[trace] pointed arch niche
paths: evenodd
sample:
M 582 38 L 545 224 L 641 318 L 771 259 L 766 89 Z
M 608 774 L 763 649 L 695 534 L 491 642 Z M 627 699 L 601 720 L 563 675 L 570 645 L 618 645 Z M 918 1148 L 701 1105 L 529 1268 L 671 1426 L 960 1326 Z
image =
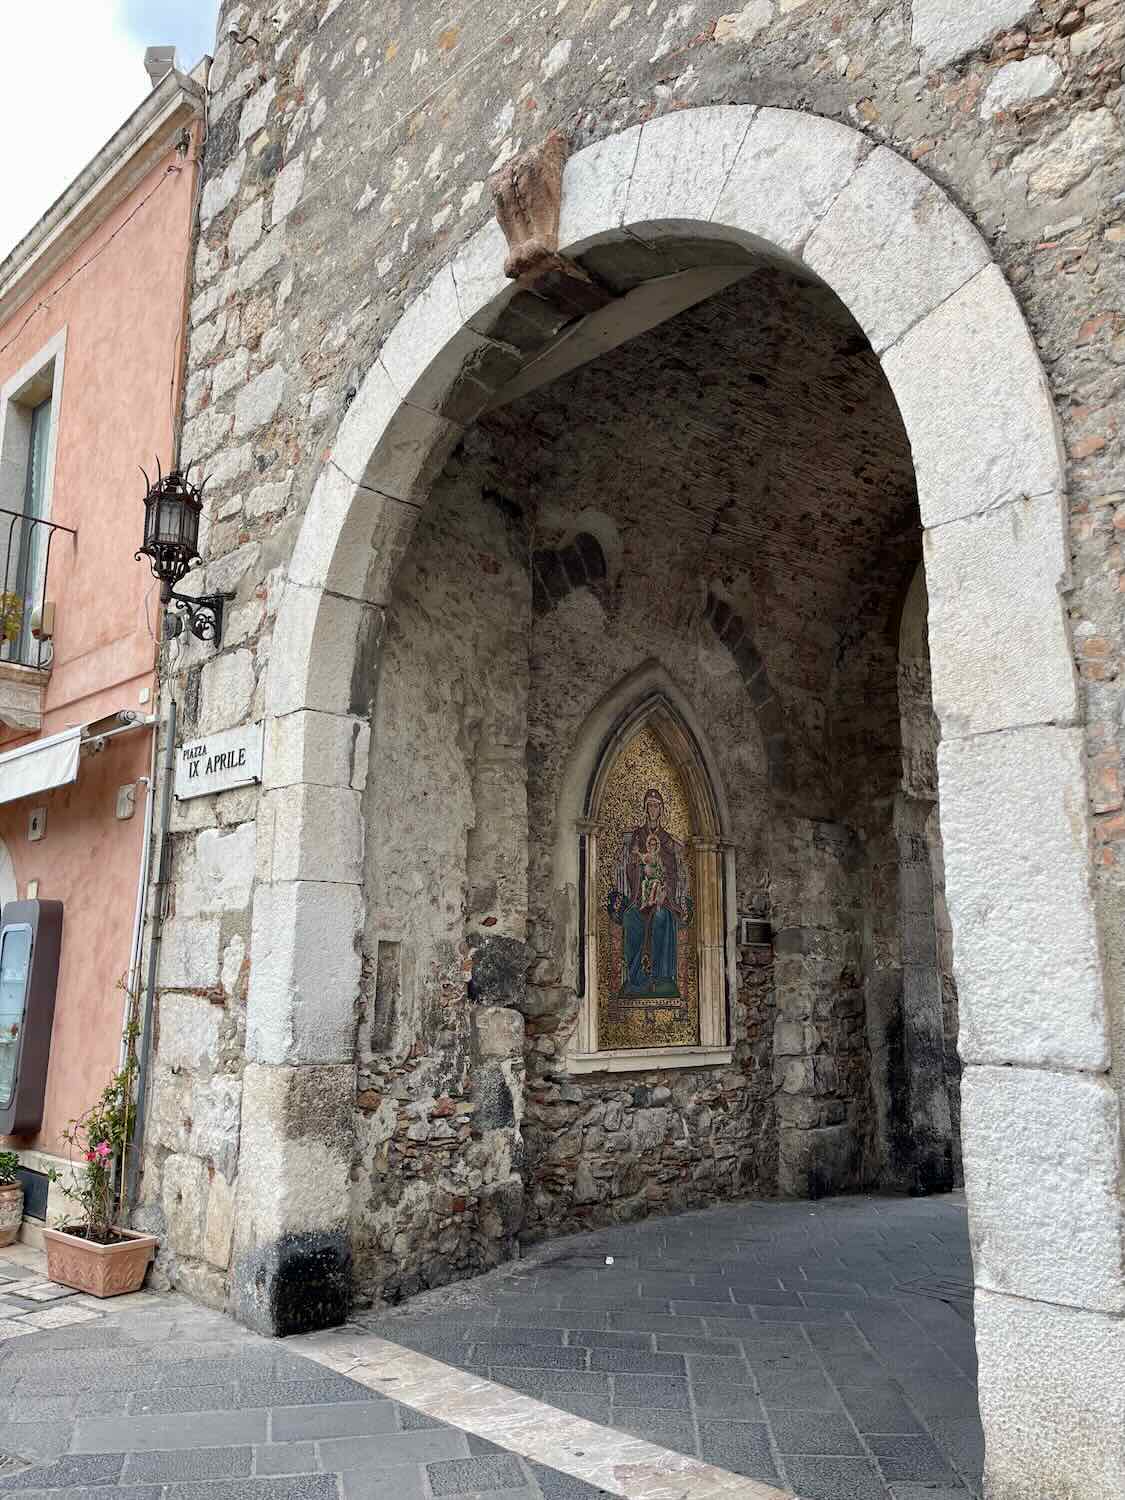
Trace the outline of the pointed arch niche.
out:
M 580 812 L 570 825 L 577 856 L 579 926 L 577 964 L 579 1019 L 567 1060 L 571 1072 L 631 1071 L 728 1063 L 731 1059 L 728 955 L 733 951 L 733 851 L 712 762 L 686 712 L 663 689 L 649 689 L 627 707 L 582 759 L 591 760 Z

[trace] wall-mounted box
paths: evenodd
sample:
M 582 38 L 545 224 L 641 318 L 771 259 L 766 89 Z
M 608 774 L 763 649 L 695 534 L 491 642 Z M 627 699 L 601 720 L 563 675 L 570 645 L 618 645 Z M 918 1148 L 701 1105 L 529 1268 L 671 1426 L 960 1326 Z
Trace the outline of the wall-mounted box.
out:
M 0 917 L 0 1136 L 32 1134 L 39 1128 L 42 1116 L 61 947 L 63 908 L 61 901 L 9 901 Z

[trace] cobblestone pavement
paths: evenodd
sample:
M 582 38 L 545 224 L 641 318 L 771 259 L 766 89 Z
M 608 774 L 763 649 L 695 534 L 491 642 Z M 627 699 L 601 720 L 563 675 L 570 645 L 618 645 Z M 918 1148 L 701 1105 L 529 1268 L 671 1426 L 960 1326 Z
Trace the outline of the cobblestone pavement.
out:
M 791 1487 L 805 1500 L 958 1500 L 979 1494 L 983 1443 L 977 1406 L 966 1215 L 962 1195 L 928 1199 L 853 1197 L 810 1203 L 754 1202 L 607 1229 L 544 1246 L 526 1262 L 352 1320 L 374 1333 L 597 1422 L 606 1423 L 740 1474 Z
M 103 1304 L 104 1314 L 65 1328 L 0 1339 L 0 1495 L 17 1494 L 24 1500 L 79 1500 L 374 1500 L 464 1500 L 478 1496 L 506 1500 L 583 1500 L 603 1492 L 421 1415 L 287 1350 L 285 1343 L 255 1336 L 219 1314 L 200 1309 L 181 1297 L 143 1293 Z
M 46 1280 L 45 1259 L 42 1253 L 19 1244 L 0 1250 L 0 1341 L 97 1320 L 104 1311 L 104 1307 L 70 1289 Z

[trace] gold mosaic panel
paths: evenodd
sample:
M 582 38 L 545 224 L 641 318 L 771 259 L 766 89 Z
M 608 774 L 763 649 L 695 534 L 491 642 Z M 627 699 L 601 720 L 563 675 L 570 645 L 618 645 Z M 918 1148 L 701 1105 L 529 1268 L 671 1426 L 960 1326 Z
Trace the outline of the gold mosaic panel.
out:
M 699 981 L 696 924 L 696 860 L 689 843 L 696 832 L 685 784 L 656 733 L 644 726 L 620 749 L 605 781 L 597 812 L 597 874 L 596 881 L 598 1044 L 600 1049 L 695 1045 L 699 1043 Z M 636 860 L 636 851 L 650 849 L 644 797 L 649 788 L 659 791 L 664 803 L 660 827 L 675 842 L 668 857 L 653 849 Z M 644 908 L 638 904 L 655 892 L 662 877 L 669 902 L 681 909 L 677 915 L 651 902 Z M 635 869 L 633 894 L 622 889 L 623 858 Z M 663 867 L 676 861 L 676 879 L 673 883 Z M 611 898 L 623 920 L 610 918 Z

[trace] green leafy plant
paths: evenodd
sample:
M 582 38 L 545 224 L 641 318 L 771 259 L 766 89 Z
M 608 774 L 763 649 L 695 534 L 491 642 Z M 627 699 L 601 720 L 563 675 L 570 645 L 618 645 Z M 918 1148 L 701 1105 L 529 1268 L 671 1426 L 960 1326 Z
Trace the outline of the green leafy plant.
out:
M 11 642 L 18 638 L 22 626 L 23 612 L 23 600 L 18 594 L 7 592 L 0 592 L 0 641 Z
M 110 1244 L 119 1238 L 114 1224 L 123 1206 L 124 1184 L 123 1167 L 135 1119 L 136 1049 L 136 1022 L 127 1030 L 125 1065 L 112 1077 L 93 1106 L 71 1122 L 62 1135 L 71 1150 L 72 1169 L 69 1184 L 55 1168 L 47 1174 L 81 1210 L 82 1222 L 73 1229 L 95 1243 Z
M 7 1186 L 17 1182 L 17 1170 L 20 1164 L 19 1157 L 15 1152 L 7 1151 L 0 1151 L 0 1186 Z

